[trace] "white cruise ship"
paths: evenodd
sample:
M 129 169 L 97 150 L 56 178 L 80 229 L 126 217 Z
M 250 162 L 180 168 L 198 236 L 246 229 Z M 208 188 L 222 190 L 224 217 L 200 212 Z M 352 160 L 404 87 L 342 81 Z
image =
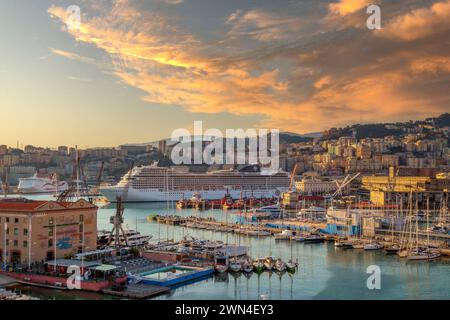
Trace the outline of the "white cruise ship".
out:
M 32 177 L 19 179 L 18 192 L 24 194 L 47 193 L 51 193 L 60 192 L 68 190 L 68 183 L 64 181 L 58 181 L 54 176 L 50 177 L 40 177 L 36 174 Z
M 153 165 L 134 168 L 124 176 L 117 185 L 100 187 L 101 192 L 110 202 L 115 202 L 118 196 L 128 202 L 153 202 L 176 201 L 190 198 L 196 193 L 200 194 L 202 199 L 209 200 L 216 200 L 221 199 L 228 194 L 234 199 L 249 197 L 257 198 L 279 196 L 282 192 L 286 192 L 289 186 L 290 178 L 286 172 L 267 169 L 254 165 L 247 166 L 238 171 L 230 170 L 222 170 L 204 173 L 191 173 L 176 167 L 170 168 Z

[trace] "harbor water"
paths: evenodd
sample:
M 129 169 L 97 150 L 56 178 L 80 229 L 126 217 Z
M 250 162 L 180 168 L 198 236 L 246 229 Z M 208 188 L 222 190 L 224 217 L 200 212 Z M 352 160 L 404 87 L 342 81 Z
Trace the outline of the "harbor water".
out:
M 187 234 L 200 239 L 220 240 L 232 244 L 249 245 L 249 255 L 254 258 L 271 255 L 275 258 L 298 261 L 299 269 L 294 275 L 263 272 L 260 276 L 254 273 L 250 275 L 229 273 L 221 274 L 171 290 L 171 292 L 155 299 L 184 299 L 188 300 L 221 299 L 243 300 L 248 299 L 260 299 L 262 295 L 269 299 L 445 299 L 450 299 L 450 258 L 443 257 L 435 261 L 421 262 L 411 262 L 394 255 L 387 255 L 382 251 L 347 250 L 335 247 L 332 243 L 305 244 L 287 241 L 275 241 L 273 237 L 259 238 L 207 230 L 191 229 L 146 221 L 149 215 L 167 215 L 174 214 L 186 216 L 209 217 L 228 222 L 236 221 L 237 214 L 230 211 L 216 210 L 198 211 L 189 209 L 183 210 L 176 210 L 173 204 L 159 203 L 126 204 L 124 229 L 135 229 L 144 234 L 153 235 L 151 242 L 170 239 L 179 240 Z M 26 293 L 49 299 L 67 299 L 76 298 L 99 299 L 112 298 L 103 295 L 62 292 L 24 287 Z M 98 210 L 98 230 L 111 230 L 109 219 L 115 212 L 115 205 L 111 204 Z M 367 274 L 367 268 L 374 265 L 380 268 L 381 289 L 368 290 L 367 281 L 371 274 Z

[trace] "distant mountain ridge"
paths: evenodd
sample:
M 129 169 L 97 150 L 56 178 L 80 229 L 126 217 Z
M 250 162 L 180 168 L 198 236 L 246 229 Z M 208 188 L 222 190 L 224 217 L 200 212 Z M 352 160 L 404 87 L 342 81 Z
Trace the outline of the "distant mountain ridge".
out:
M 280 143 L 294 143 L 307 142 L 312 140 L 315 138 L 320 138 L 322 134 L 321 132 L 317 132 L 305 134 L 299 134 L 291 132 L 280 132 Z M 155 147 L 157 147 L 160 141 L 166 141 L 167 145 L 171 145 L 175 143 L 171 141 L 171 138 L 165 138 L 167 139 L 163 139 L 155 141 L 145 143 L 129 144 L 125 144 L 122 146 L 142 146 L 142 147 L 151 145 Z M 194 137 L 194 140 L 199 139 L 201 138 L 199 137 Z
M 332 128 L 324 132 L 321 139 L 337 139 L 343 136 L 354 136 L 358 139 L 367 138 L 383 138 L 387 136 L 400 136 L 409 132 L 408 130 L 422 125 L 424 131 L 426 131 L 428 126 L 438 129 L 446 127 L 450 127 L 450 113 L 445 113 L 437 117 L 426 118 L 425 120 L 420 120 L 403 122 L 389 123 L 360 124 L 356 124 L 342 128 Z
M 357 139 L 366 138 L 383 138 L 390 135 L 397 136 L 405 134 L 405 128 L 412 128 L 419 125 L 431 125 L 436 128 L 450 127 L 450 113 L 445 113 L 437 117 L 431 117 L 424 120 L 409 121 L 405 122 L 387 123 L 357 124 L 341 128 L 333 128 L 320 132 L 315 132 L 304 134 L 300 134 L 288 131 L 280 132 L 280 143 L 294 143 L 307 142 L 316 139 L 337 139 L 343 136 L 351 136 L 355 135 Z M 174 144 L 169 137 L 161 140 L 144 143 L 130 144 L 124 144 L 124 146 L 146 146 L 151 145 L 157 147 L 160 141 L 166 141 L 168 145 Z

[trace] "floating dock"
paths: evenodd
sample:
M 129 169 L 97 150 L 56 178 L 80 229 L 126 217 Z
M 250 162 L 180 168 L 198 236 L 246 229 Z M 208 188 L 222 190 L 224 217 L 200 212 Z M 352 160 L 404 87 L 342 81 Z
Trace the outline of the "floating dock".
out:
M 189 266 L 176 266 L 174 265 L 156 269 L 151 271 L 131 276 L 130 277 L 133 281 L 143 285 L 150 285 L 157 286 L 170 287 L 177 286 L 183 283 L 213 275 L 215 269 L 211 268 L 201 268 Z
M 103 289 L 103 293 L 110 295 L 123 297 L 133 299 L 146 299 L 170 292 L 170 288 L 162 286 L 151 285 L 145 284 L 128 284 L 125 290 L 119 291 L 114 290 L 110 289 Z

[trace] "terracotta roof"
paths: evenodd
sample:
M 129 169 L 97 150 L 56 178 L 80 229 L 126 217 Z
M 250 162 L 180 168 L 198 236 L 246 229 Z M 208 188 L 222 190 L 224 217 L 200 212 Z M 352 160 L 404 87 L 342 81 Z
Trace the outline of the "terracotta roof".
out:
M 46 203 L 51 202 L 53 201 L 10 201 L 0 200 L 0 211 L 11 211 L 28 212 L 36 210 L 38 208 Z M 62 206 L 67 207 L 72 203 L 68 202 L 56 202 L 56 201 L 52 203 L 57 203 Z

